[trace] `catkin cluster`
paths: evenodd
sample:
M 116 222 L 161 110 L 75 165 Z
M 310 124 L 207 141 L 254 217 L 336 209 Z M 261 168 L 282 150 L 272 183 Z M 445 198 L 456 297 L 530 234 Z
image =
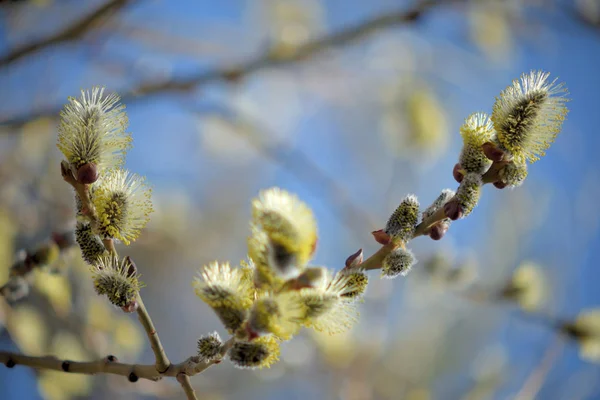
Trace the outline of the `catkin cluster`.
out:
M 75 239 L 81 250 L 83 258 L 90 266 L 97 294 L 104 295 L 115 305 L 127 310 L 135 309 L 136 297 L 141 285 L 136 268 L 128 258 L 121 259 L 107 250 L 104 241 L 120 241 L 127 245 L 136 239 L 149 220 L 149 215 L 152 211 L 151 191 L 142 177 L 123 169 L 126 152 L 131 146 L 131 135 L 126 132 L 128 118 L 117 94 L 104 95 L 104 88 L 95 87 L 90 91 L 82 91 L 80 98 L 70 98 L 61 113 L 57 146 L 66 158 L 62 165 L 62 174 L 75 188 L 77 225 L 75 231 Z
M 419 203 L 414 195 L 407 196 L 390 217 L 384 230 L 374 232 L 377 240 L 383 244 L 391 243 L 394 249 L 382 261 L 382 275 L 390 278 L 406 274 L 415 262 L 415 258 L 406 245 L 416 234 L 416 229 L 421 228 L 420 234 L 425 234 L 438 241 L 447 233 L 451 221 L 468 216 L 479 202 L 482 186 L 486 183 L 493 183 L 498 189 L 521 186 L 527 176 L 527 162 L 533 162 L 543 156 L 560 131 L 562 123 L 568 111 L 565 104 L 567 92 L 563 84 L 556 84 L 556 80 L 548 82 L 549 74 L 541 71 L 533 71 L 517 79 L 496 98 L 491 117 L 482 112 L 471 114 L 460 128 L 463 144 L 459 159 L 453 170 L 453 176 L 460 185 L 455 192 L 449 189 L 443 190 L 436 200 L 421 213 L 422 221 L 419 226 Z
M 291 339 L 304 326 L 333 334 L 347 330 L 357 319 L 356 305 L 367 287 L 368 279 L 365 273 L 359 270 L 332 272 L 325 268 L 308 265 L 315 251 L 317 242 L 317 224 L 309 207 L 295 196 L 279 188 L 264 190 L 252 203 L 252 217 L 248 242 L 248 259 L 240 263 L 238 268 L 227 263 L 213 262 L 203 268 L 194 284 L 197 295 L 212 308 L 227 330 L 236 339 L 228 354 L 230 361 L 240 368 L 266 368 L 278 360 L 280 342 Z M 215 358 L 217 342 L 215 335 L 199 339 L 199 355 L 206 359 Z

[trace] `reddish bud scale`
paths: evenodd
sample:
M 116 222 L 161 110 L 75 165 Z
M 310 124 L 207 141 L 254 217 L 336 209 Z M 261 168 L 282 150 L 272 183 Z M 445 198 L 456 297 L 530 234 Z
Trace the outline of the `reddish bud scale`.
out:
M 134 301 L 120 308 L 126 313 L 131 313 L 136 312 L 139 307 L 139 303 L 138 305 L 137 301 Z
M 501 181 L 497 181 L 493 183 L 494 186 L 499 189 L 503 189 L 507 187 L 509 185 Z
M 453 169 L 453 176 L 455 180 L 459 183 L 463 181 L 464 175 L 460 170 L 461 170 L 461 167 L 459 163 L 456 163 Z
M 437 241 L 438 240 L 442 239 L 445 234 L 448 230 L 448 224 L 441 222 L 434 225 L 430 228 L 429 233 L 430 238 Z
M 79 167 L 77 171 L 77 182 L 84 184 L 90 184 L 96 182 L 99 176 L 98 174 L 97 167 L 94 163 L 86 163 Z
M 495 162 L 498 162 L 503 160 L 505 156 L 505 153 L 494 144 L 490 142 L 487 142 L 482 145 L 482 149 L 486 157 L 491 160 Z
M 387 244 L 391 243 L 391 236 L 386 233 L 381 229 L 379 230 L 371 232 L 377 242 L 383 245 L 387 245 Z
M 454 221 L 459 219 L 463 216 L 463 212 L 462 208 L 459 203 L 455 200 L 449 202 L 444 205 L 444 210 L 446 217 Z
M 364 254 L 362 249 L 359 249 L 358 251 L 348 257 L 345 262 L 345 266 L 349 268 L 352 267 L 356 267 L 362 263 L 363 261 Z

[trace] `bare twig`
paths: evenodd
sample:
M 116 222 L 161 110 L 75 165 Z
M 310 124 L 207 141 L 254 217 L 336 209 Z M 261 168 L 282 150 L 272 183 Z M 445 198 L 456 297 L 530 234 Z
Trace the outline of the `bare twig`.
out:
M 152 81 L 143 83 L 127 92 L 122 96 L 124 101 L 131 103 L 133 99 L 154 94 L 168 92 L 189 92 L 200 86 L 222 80 L 231 81 L 237 81 L 260 70 L 272 67 L 285 65 L 310 58 L 322 53 L 332 48 L 347 45 L 364 39 L 376 32 L 391 27 L 415 22 L 429 10 L 437 5 L 459 2 L 461 0 L 424 0 L 418 2 L 407 10 L 400 10 L 393 12 L 389 12 L 336 32 L 308 42 L 292 51 L 281 53 L 270 49 L 245 62 L 230 66 L 220 67 L 213 70 L 199 72 L 180 79 L 176 79 L 159 82 Z M 51 106 L 49 108 L 13 117 L 0 122 L 2 125 L 17 126 L 40 117 L 57 115 L 61 107 Z
M 378 251 L 359 265 L 360 268 L 366 270 L 380 269 L 383 261 L 388 254 L 397 249 L 400 245 L 400 243 L 391 243 L 381 247 Z M 431 226 L 447 218 L 443 207 L 416 226 L 413 236 L 413 239 L 426 234 Z M 487 172 L 483 176 L 483 180 L 484 184 L 489 183 L 496 182 L 499 178 L 498 174 L 507 163 L 504 160 L 499 162 L 494 162 Z
M 535 369 L 530 373 L 520 390 L 514 398 L 516 400 L 531 400 L 535 399 L 544 382 L 547 375 L 550 371 L 561 351 L 564 344 L 563 336 L 557 334 L 546 350 L 541 361 Z
M 197 400 L 197 398 L 194 389 L 191 384 L 190 378 L 187 374 L 179 373 L 176 378 L 182 387 L 185 393 L 188 400 Z
M 156 369 L 159 373 L 163 373 L 167 371 L 171 365 L 171 364 L 165 352 L 157 332 L 141 298 L 138 292 L 137 302 L 138 306 L 137 312 L 138 318 L 146 333 L 152 349 L 154 353 L 156 362 Z
M 83 18 L 66 27 L 62 30 L 52 35 L 35 42 L 25 45 L 11 52 L 0 58 L 0 67 L 5 67 L 22 58 L 48 47 L 64 42 L 75 40 L 81 37 L 98 25 L 102 21 L 120 10 L 132 0 L 110 0 Z

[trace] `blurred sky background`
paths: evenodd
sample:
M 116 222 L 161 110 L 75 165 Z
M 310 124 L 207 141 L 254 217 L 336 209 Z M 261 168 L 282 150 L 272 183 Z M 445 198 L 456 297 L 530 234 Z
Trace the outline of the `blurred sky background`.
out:
M 147 285 L 142 294 L 172 361 L 194 354 L 198 336 L 217 330 L 224 334 L 215 316 L 193 293 L 191 282 L 199 267 L 215 259 L 237 262 L 245 257 L 251 199 L 263 188 L 279 186 L 295 193 L 312 207 L 319 221 L 319 245 L 314 264 L 339 269 L 347 256 L 362 247 L 368 256 L 378 249 L 369 232 L 380 228 L 405 194 L 414 192 L 425 206 L 445 187 L 457 187 L 451 173 L 462 144 L 458 129 L 470 112 L 490 112 L 496 95 L 522 73 L 541 68 L 567 85 L 572 99 L 563 131 L 544 159 L 532 165 L 524 186 L 511 191 L 485 187 L 479 207 L 466 219 L 453 224 L 442 242 L 421 238 L 410 244 L 420 262 L 408 277 L 384 282 L 374 271 L 359 324 L 350 333 L 328 339 L 307 333 L 282 346 L 282 361 L 268 371 L 240 371 L 224 363 L 191 380 L 203 399 L 513 399 L 556 336 L 546 328 L 521 318 L 514 304 L 477 304 L 421 275 L 419 268 L 436 256 L 453 267 L 467 265 L 476 271 L 476 284 L 489 288 L 501 286 L 522 262 L 539 264 L 547 280 L 544 314 L 573 319 L 580 310 L 600 306 L 600 232 L 600 169 L 598 119 L 600 108 L 600 1 L 592 0 L 429 1 L 416 19 L 392 22 L 380 17 L 414 9 L 418 2 L 394 0 L 349 1 L 335 0 L 154 0 L 118 1 L 32 0 L 0 3 L 0 242 L 0 284 L 4 281 L 14 253 L 72 225 L 72 195 L 59 176 L 60 155 L 55 146 L 58 112 L 68 97 L 97 84 L 124 95 L 135 145 L 127 157 L 127 167 L 151 181 L 156 212 L 141 239 L 120 253 L 134 257 Z M 94 377 L 78 391 L 58 373 L 36 384 L 34 372 L 22 367 L 9 370 L 0 367 L 0 399 L 139 398 L 182 398 L 176 382 L 130 384 L 120 377 Z M 568 342 L 554 361 L 537 399 L 600 399 L 600 368 L 578 358 L 577 344 Z M 30 327 L 3 330 L 0 347 L 52 353 L 62 327 L 37 324 L 44 307 L 26 300 L 1 308 L 0 321 L 24 308 Z M 9 61 L 5 55 L 55 34 L 107 3 L 116 3 L 114 11 L 82 33 Z M 81 297 L 92 288 L 84 273 L 69 274 L 69 301 L 64 316 L 88 315 L 96 310 Z M 375 18 L 378 28 L 341 44 L 318 41 Z M 144 363 L 153 359 L 145 342 L 130 352 Z M 296 59 L 294 51 L 309 42 L 323 47 Z M 135 317 L 104 310 L 107 314 L 135 322 Z M 83 355 L 95 343 L 82 341 Z M 43 336 L 45 344 L 25 346 Z M 76 342 L 88 333 L 69 338 Z

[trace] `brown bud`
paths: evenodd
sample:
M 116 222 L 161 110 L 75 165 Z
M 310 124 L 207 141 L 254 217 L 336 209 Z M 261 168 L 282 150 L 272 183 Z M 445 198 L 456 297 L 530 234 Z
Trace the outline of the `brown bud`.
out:
M 440 240 L 445 234 L 448 230 L 449 227 L 447 223 L 440 222 L 432 226 L 429 230 L 429 236 L 434 240 Z
M 377 242 L 383 245 L 387 245 L 387 244 L 391 243 L 391 237 L 381 229 L 379 230 L 371 232 Z
M 363 251 L 364 250 L 360 249 L 358 251 L 348 257 L 345 262 L 345 266 L 349 268 L 356 267 L 362 263 L 363 261 L 364 256 Z
M 503 189 L 508 186 L 507 184 L 501 181 L 497 181 L 493 183 L 494 186 L 499 189 Z
M 96 182 L 99 177 L 96 164 L 92 163 L 86 163 L 79 167 L 77 171 L 77 182 L 84 184 L 90 184 Z
M 460 205 L 457 201 L 453 200 L 454 201 L 450 201 L 444 205 L 444 210 L 446 217 L 447 217 L 452 220 L 457 220 L 462 217 L 463 213 L 462 207 Z
M 453 169 L 453 176 L 455 180 L 459 183 L 463 181 L 464 175 L 460 170 L 461 170 L 461 167 L 459 163 L 456 163 Z
M 127 313 L 131 313 L 135 312 L 139 308 L 139 304 L 135 300 L 130 303 L 122 307 L 121 308 L 123 312 Z
M 118 362 L 118 358 L 116 356 L 112 355 L 109 355 L 105 358 L 105 362 L 110 363 L 114 362 Z
M 127 255 L 124 259 L 124 265 L 127 266 L 128 269 L 127 274 L 129 277 L 133 276 L 137 274 L 137 269 L 136 265 L 132 259 L 128 256 Z
M 501 161 L 505 158 L 505 153 L 494 144 L 490 142 L 487 142 L 482 145 L 482 149 L 486 157 L 491 160 L 495 162 Z

